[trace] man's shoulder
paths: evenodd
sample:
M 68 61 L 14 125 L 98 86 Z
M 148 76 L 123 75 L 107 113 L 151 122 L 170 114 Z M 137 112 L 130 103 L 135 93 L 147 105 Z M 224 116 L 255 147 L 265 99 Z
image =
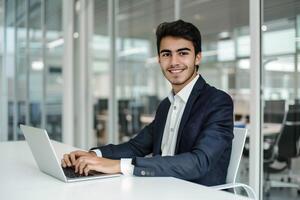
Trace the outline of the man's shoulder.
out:
M 218 96 L 222 96 L 224 98 L 230 98 L 231 100 L 231 96 L 226 92 L 220 89 L 213 87 L 215 91 L 214 91 L 217 97 Z
M 232 102 L 232 97 L 226 92 L 222 90 L 208 84 L 206 84 L 205 87 L 204 92 L 202 96 L 207 97 L 205 98 L 209 101 L 212 101 L 218 99 L 222 101 L 228 101 Z

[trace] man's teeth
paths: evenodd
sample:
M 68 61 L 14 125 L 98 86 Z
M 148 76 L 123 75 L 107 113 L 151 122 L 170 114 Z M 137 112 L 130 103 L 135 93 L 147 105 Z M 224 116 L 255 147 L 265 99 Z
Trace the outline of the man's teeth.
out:
M 171 73 L 178 73 L 184 71 L 182 69 L 179 69 L 175 70 L 170 70 Z

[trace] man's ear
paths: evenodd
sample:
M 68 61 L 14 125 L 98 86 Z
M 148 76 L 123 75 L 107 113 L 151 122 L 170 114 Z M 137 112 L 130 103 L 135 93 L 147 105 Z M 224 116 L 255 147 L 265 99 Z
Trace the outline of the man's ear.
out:
M 199 65 L 201 61 L 202 57 L 202 53 L 200 52 L 196 54 L 195 63 L 195 65 Z
M 158 54 L 157 57 L 157 61 L 160 65 L 160 58 Z

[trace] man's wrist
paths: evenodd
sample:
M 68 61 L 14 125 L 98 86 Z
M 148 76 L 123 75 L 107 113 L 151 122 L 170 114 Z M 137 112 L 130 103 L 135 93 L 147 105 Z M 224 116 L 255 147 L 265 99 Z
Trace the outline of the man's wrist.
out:
M 97 156 L 96 152 L 92 151 L 89 151 L 89 153 L 93 156 Z
M 117 173 L 121 173 L 121 161 L 119 160 L 117 160 L 117 163 L 116 167 Z
M 131 175 L 133 175 L 134 165 L 132 165 L 132 159 L 128 158 L 122 158 L 120 162 L 120 170 L 123 175 L 133 176 Z
M 95 153 L 97 157 L 102 157 L 102 152 L 98 149 L 92 149 L 88 152 L 92 152 Z

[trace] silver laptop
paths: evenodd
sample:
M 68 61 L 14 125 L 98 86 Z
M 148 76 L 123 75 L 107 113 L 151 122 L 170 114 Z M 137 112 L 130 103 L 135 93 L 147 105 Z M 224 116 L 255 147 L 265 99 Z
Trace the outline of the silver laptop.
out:
M 88 176 L 82 176 L 76 177 L 70 175 L 66 169 L 63 169 L 60 162 L 60 159 L 58 159 L 52 144 L 50 140 L 46 130 L 32 127 L 23 125 L 20 125 L 22 131 L 24 135 L 26 140 L 29 145 L 36 162 L 38 166 L 41 171 L 58 179 L 65 182 L 71 182 L 97 179 L 115 177 L 120 176 L 120 174 L 112 174 L 94 173 Z

